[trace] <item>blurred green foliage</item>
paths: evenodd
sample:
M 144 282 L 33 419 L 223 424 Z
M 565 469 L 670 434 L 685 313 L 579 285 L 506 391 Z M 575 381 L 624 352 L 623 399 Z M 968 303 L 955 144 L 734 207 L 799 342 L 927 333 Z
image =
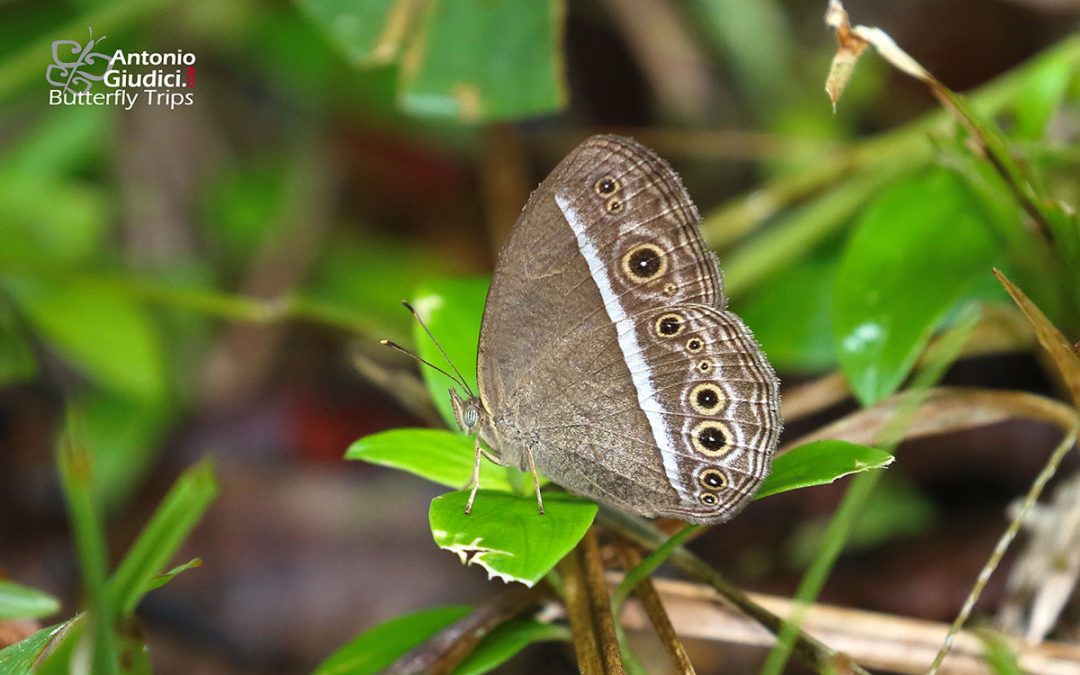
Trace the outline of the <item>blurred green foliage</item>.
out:
M 0 23 L 0 256 L 0 386 L 46 379 L 85 413 L 85 438 L 94 471 L 64 473 L 93 615 L 128 616 L 216 491 L 208 467 L 185 476 L 110 582 L 100 552 L 100 512 L 124 508 L 157 460 L 162 440 L 195 401 L 192 370 L 223 321 L 311 321 L 369 339 L 386 336 L 413 343 L 422 356 L 442 365 L 442 358 L 397 303 L 409 295 L 475 391 L 476 341 L 487 279 L 444 280 L 468 266 L 384 223 L 332 221 L 293 283 L 276 298 L 252 298 L 236 290 L 263 252 L 289 247 L 325 177 L 320 134 L 344 127 L 344 143 L 364 143 L 360 130 L 389 134 L 470 162 L 487 124 L 555 115 L 570 103 L 564 43 L 568 5 L 561 0 L 308 0 L 287 4 L 97 0 L 18 7 Z M 723 257 L 729 294 L 781 372 L 814 375 L 839 367 L 861 403 L 870 404 L 902 388 L 928 343 L 970 303 L 1008 303 L 989 275 L 990 265 L 1002 266 L 1068 335 L 1080 329 L 1080 228 L 1077 222 L 1076 137 L 1068 132 L 1079 96 L 1080 39 L 1073 35 L 954 105 L 867 140 L 856 140 L 862 110 L 889 94 L 889 70 L 874 60 L 865 61 L 835 116 L 820 91 L 833 42 L 803 45 L 785 7 L 776 1 L 693 0 L 682 5 L 707 51 L 730 73 L 746 124 L 784 139 L 831 139 L 836 145 L 791 143 L 789 151 L 761 154 L 748 192 L 705 213 L 705 233 Z M 199 249 L 156 260 L 130 242 L 139 201 L 153 183 L 121 164 L 134 129 L 122 111 L 103 107 L 46 107 L 42 77 L 53 39 L 80 39 L 89 25 L 112 48 L 150 49 L 193 44 L 202 66 L 226 83 L 199 90 L 207 110 L 233 125 L 258 128 L 256 147 L 227 143 L 204 180 L 191 186 L 191 221 Z M 349 455 L 415 472 L 456 488 L 472 463 L 469 441 L 451 432 L 404 430 L 361 440 Z M 904 534 L 896 513 L 920 527 L 929 517 L 918 498 L 900 489 L 876 494 L 851 538 L 856 544 Z M 55 636 L 52 627 L 0 653 L 0 672 L 22 672 Z M 446 392 L 452 380 L 425 368 L 423 375 L 442 418 L 454 429 Z M 455 608 L 400 634 L 411 645 L 467 611 Z M 524 485 L 520 474 L 484 466 L 484 484 L 505 491 Z M 498 644 L 518 644 L 533 629 L 525 626 Z M 240 120 L 221 112 L 247 102 Z M 568 123 L 587 122 L 577 108 L 566 115 Z M 87 621 L 74 618 L 67 631 L 85 631 Z M 355 199 L 371 200 L 386 183 L 377 185 Z M 425 468 L 436 458 L 448 459 L 438 473 Z M 123 633 L 115 641 L 138 651 Z

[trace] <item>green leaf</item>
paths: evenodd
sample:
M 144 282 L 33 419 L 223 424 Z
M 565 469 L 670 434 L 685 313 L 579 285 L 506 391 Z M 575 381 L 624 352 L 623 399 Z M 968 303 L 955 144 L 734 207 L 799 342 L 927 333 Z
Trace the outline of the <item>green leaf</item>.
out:
M 94 478 L 96 494 L 100 495 L 107 511 L 125 504 L 143 483 L 143 479 L 158 457 L 161 437 L 170 418 L 169 407 L 160 401 L 146 401 L 104 390 L 90 390 L 78 397 L 78 407 L 85 413 L 87 437 L 94 456 Z
M 960 179 L 940 168 L 898 183 L 877 198 L 864 213 L 848 242 L 833 286 L 834 330 L 841 366 L 858 400 L 868 406 L 895 391 L 910 371 L 916 359 L 943 318 L 968 293 L 979 277 L 989 273 L 999 252 Z
M 338 650 L 316 668 L 314 675 L 373 675 L 382 672 L 397 659 L 409 650 L 425 641 L 439 631 L 466 616 L 473 610 L 467 606 L 450 606 L 430 609 L 390 620 L 368 630 Z
M 101 186 L 73 179 L 65 180 L 22 174 L 0 174 L 0 213 L 4 213 L 4 223 L 0 230 L 0 258 L 4 261 L 49 261 L 55 263 L 74 263 L 94 258 L 103 252 L 107 243 L 113 205 L 108 194 Z
M 771 362 L 778 370 L 786 372 L 818 372 L 834 368 L 837 360 L 834 343 L 831 336 L 832 306 L 832 292 L 835 261 L 811 259 L 801 263 L 770 279 L 748 302 L 737 305 L 737 311 L 751 329 Z
M 544 515 L 538 514 L 535 496 L 520 497 L 505 493 L 482 490 L 477 495 L 470 515 L 463 513 L 469 492 L 462 491 L 445 494 L 433 500 L 429 513 L 430 526 L 437 546 L 459 556 L 463 564 L 480 566 L 487 570 L 489 578 L 498 577 L 508 582 L 515 581 L 531 587 L 558 563 L 582 538 L 595 517 L 598 507 L 594 503 L 562 493 L 549 493 L 544 496 Z
M 1074 69 L 1052 59 L 1036 65 L 1026 76 L 1024 90 L 1015 97 L 1016 106 L 1016 127 L 1013 135 L 1018 138 L 1036 140 L 1042 138 L 1054 113 L 1063 100 L 1074 75 Z
M 563 66 L 560 44 L 565 10 L 563 0 L 431 0 L 422 26 L 403 58 L 401 90 L 401 104 L 404 109 L 418 115 L 475 122 L 535 116 L 556 111 L 564 105 L 566 97 L 562 76 Z
M 32 635 L 16 643 L 0 649 L 0 673 L 7 675 L 30 675 L 38 658 L 46 647 L 55 639 L 62 638 L 68 627 L 78 619 L 78 616 L 66 622 L 41 629 Z
M 517 618 L 502 624 L 494 630 L 477 647 L 454 671 L 454 675 L 480 675 L 490 672 L 507 661 L 530 644 L 545 641 L 570 640 L 571 634 L 567 626 L 545 623 L 529 618 Z
M 58 447 L 58 461 L 62 488 L 71 525 L 83 588 L 87 599 L 87 620 L 91 650 L 90 665 L 92 672 L 107 675 L 119 672 L 113 623 L 116 606 L 111 600 L 106 587 L 107 553 L 103 512 L 93 490 L 92 465 L 92 453 L 88 447 L 82 419 L 75 412 L 69 412 L 66 426 Z
M 366 461 L 374 464 L 402 470 L 452 488 L 459 489 L 466 485 L 471 478 L 474 459 L 474 440 L 464 435 L 443 430 L 406 428 L 386 431 L 362 438 L 351 445 L 345 455 L 345 459 Z M 505 491 L 513 491 L 506 470 L 482 458 L 480 472 L 480 483 L 484 488 Z
M 369 66 L 388 63 L 396 59 L 401 51 L 401 42 L 420 5 L 410 0 L 300 0 L 300 6 L 314 22 L 324 29 L 335 44 L 341 48 L 352 63 L 358 66 Z
M 869 470 L 885 468 L 894 461 L 894 456 L 880 449 L 839 440 L 831 439 L 812 442 L 795 448 L 776 457 L 771 471 L 754 498 L 757 499 L 800 488 L 829 484 L 842 477 Z
M 179 477 L 125 556 L 108 584 L 108 592 L 112 605 L 119 616 L 127 616 L 131 614 L 144 594 L 152 587 L 154 578 L 174 555 L 217 495 L 218 487 L 211 462 L 204 459 Z
M 413 305 L 473 391 L 477 393 L 476 372 L 478 341 L 489 279 L 473 278 L 435 280 L 421 286 L 414 297 Z M 452 379 L 425 366 L 421 366 L 422 375 L 438 410 L 450 429 L 458 428 L 448 393 L 449 388 L 457 388 L 464 399 L 466 395 Z M 420 356 L 452 373 L 443 356 L 418 324 L 414 326 L 414 340 Z
M 58 611 L 60 607 L 59 601 L 48 593 L 7 580 L 0 580 L 0 620 L 11 619 L 35 619 L 45 617 Z
M 0 299 L 0 387 L 32 378 L 37 370 L 36 360 L 31 349 L 17 328 L 15 318 L 10 307 L 4 300 Z
M 184 572 L 191 569 L 197 568 L 202 566 L 202 560 L 197 557 L 189 561 L 180 565 L 176 566 L 164 573 L 158 574 L 151 578 L 146 585 L 144 592 L 148 592 L 162 587 L 172 581 L 175 577 Z
M 976 634 L 983 643 L 985 651 L 984 659 L 994 675 L 1022 675 L 1024 671 L 1020 664 L 1015 650 L 1009 644 L 1003 635 L 987 629 L 976 630 Z
M 325 247 L 309 282 L 305 284 L 304 296 L 353 312 L 359 312 L 370 321 L 372 331 L 378 336 L 401 339 L 410 334 L 415 322 L 400 303 L 424 280 L 452 273 L 451 262 L 436 253 L 402 241 L 366 236 L 333 238 Z
M 36 330 L 53 346 L 91 377 L 109 388 L 140 398 L 160 400 L 165 392 L 166 374 L 163 350 L 159 333 L 144 307 L 127 297 L 105 288 L 84 284 L 22 279 L 11 279 L 8 284 L 16 303 Z

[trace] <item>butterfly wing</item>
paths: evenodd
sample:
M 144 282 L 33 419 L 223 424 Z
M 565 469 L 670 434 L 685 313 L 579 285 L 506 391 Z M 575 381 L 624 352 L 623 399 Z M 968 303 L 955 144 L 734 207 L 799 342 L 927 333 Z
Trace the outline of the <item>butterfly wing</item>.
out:
M 533 194 L 499 259 L 485 311 L 478 362 L 481 396 L 492 420 L 495 449 L 520 464 L 531 451 L 541 471 L 568 489 L 648 515 L 670 515 L 706 523 L 727 518 L 746 502 L 766 473 L 779 430 L 776 377 L 740 319 L 722 309 L 725 303 L 716 263 L 698 233 L 699 215 L 673 170 L 654 153 L 628 139 L 603 136 L 590 138 L 569 155 Z M 694 406 L 688 395 L 702 393 L 707 404 L 714 396 L 722 405 Z M 707 358 L 711 374 L 693 371 Z M 723 453 L 712 447 L 723 441 Z

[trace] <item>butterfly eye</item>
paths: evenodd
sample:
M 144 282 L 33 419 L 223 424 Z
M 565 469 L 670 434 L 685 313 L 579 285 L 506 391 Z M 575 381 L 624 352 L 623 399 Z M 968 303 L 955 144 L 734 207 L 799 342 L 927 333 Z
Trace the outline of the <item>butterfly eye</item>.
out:
M 727 486 L 727 477 L 723 472 L 715 468 L 708 468 L 699 473 L 699 480 L 705 487 L 713 489 L 720 489 Z
M 471 427 L 475 426 L 478 421 L 478 410 L 474 407 L 469 407 L 464 411 L 463 420 L 466 426 L 471 428 Z
M 674 337 L 680 334 L 685 328 L 683 317 L 678 314 L 672 313 L 668 313 L 660 317 L 656 322 L 655 327 L 657 334 L 663 337 Z
M 598 180 L 595 185 L 595 189 L 598 194 L 604 196 L 611 195 L 619 189 L 619 183 L 608 175 Z
M 705 415 L 712 415 L 719 411 L 726 402 L 724 393 L 717 385 L 710 383 L 704 383 L 696 385 L 691 391 L 689 398 L 692 407 L 699 413 Z
M 719 456 L 725 454 L 731 447 L 731 433 L 723 423 L 708 421 L 696 425 L 691 433 L 691 441 L 696 450 L 708 456 Z
M 633 283 L 643 283 L 663 275 L 667 270 L 667 259 L 662 249 L 654 244 L 644 243 L 631 248 L 622 258 L 622 270 Z

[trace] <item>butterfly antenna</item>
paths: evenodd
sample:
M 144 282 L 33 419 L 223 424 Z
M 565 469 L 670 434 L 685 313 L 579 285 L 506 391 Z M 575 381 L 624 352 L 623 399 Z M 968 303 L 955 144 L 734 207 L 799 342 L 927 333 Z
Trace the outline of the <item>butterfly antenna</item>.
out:
M 405 348 L 389 340 L 383 339 L 379 344 L 389 347 L 406 355 L 446 376 L 461 386 L 472 395 L 466 383 L 462 380 Z
M 425 323 L 415 308 L 408 301 L 402 301 L 402 304 L 411 312 L 413 316 L 438 349 L 446 361 L 457 375 L 457 379 L 469 394 L 471 398 L 474 394 L 465 382 L 465 379 L 439 342 Z

